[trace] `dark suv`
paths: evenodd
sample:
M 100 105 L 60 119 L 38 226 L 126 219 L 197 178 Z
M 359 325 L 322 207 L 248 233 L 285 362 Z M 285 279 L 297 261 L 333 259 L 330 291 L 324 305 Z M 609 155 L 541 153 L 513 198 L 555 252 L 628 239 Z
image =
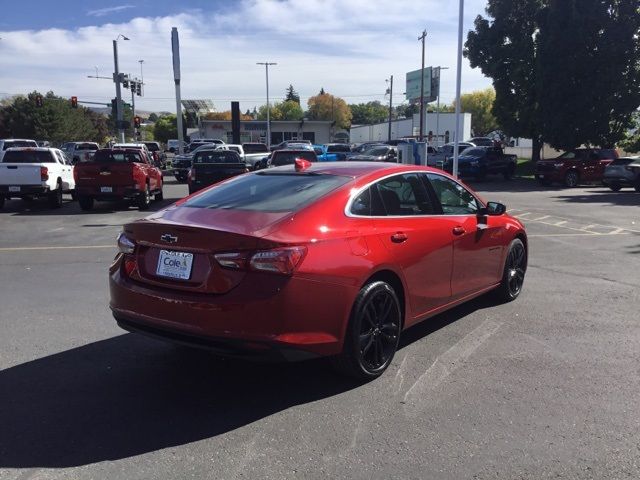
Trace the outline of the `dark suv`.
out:
M 554 159 L 538 161 L 536 165 L 535 176 L 539 183 L 545 185 L 550 185 L 555 182 L 563 184 L 568 187 L 575 187 L 582 183 L 602 183 L 605 167 L 618 157 L 617 151 L 613 149 L 587 148 L 582 148 L 568 151 Z

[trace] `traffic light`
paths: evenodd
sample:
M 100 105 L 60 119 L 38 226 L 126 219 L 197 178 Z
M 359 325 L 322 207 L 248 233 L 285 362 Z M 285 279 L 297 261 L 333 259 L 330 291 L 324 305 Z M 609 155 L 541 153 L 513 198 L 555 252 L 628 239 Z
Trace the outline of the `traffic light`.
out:
M 72 96 L 71 99 L 71 107 L 73 108 L 77 108 L 78 106 L 78 101 L 77 96 Z
M 141 83 L 137 83 L 136 86 L 136 94 L 139 96 L 141 96 L 142 89 L 142 85 Z
M 116 118 L 117 114 L 117 98 L 116 100 L 115 98 L 111 100 L 111 114 L 113 118 Z
M 126 75 L 123 77 L 123 81 L 122 84 L 125 89 L 129 88 L 129 81 L 127 76 Z M 133 81 L 132 84 L 133 86 Z
M 37 107 L 43 107 L 43 99 L 42 95 L 37 95 L 35 98 L 35 103 Z
M 135 129 L 140 128 L 141 124 L 141 118 L 139 116 L 135 116 L 134 119 L 134 127 L 137 128 Z

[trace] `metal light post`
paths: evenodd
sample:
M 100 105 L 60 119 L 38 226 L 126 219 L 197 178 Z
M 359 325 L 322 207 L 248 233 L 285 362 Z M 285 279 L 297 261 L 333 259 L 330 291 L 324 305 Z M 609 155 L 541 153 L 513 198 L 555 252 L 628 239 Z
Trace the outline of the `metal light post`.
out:
M 137 61 L 140 63 L 141 77 L 141 95 L 144 95 L 144 83 L 143 70 L 143 66 L 144 60 L 142 59 Z
M 464 0 L 459 0 L 459 15 L 458 38 L 457 68 L 456 89 L 456 103 L 455 112 L 456 116 L 455 125 L 455 131 L 454 154 L 452 175 L 457 179 L 458 169 L 459 145 L 460 139 L 460 133 L 459 135 L 461 107 L 460 103 L 461 91 L 461 78 L 462 58 L 463 34 Z
M 421 80 L 420 108 L 419 136 L 419 141 L 422 141 L 424 134 L 424 81 L 425 47 L 425 41 L 427 34 L 426 30 L 423 30 L 422 35 L 417 39 L 422 41 L 422 57 Z
M 122 129 L 123 113 L 123 108 L 121 96 L 121 81 L 118 62 L 118 40 L 121 38 L 126 41 L 130 39 L 120 33 L 113 41 L 114 63 L 114 75 L 113 79 L 116 85 L 116 121 L 121 143 L 125 143 L 125 135 L 123 127 Z
M 270 124 L 270 115 L 269 92 L 269 66 L 278 64 L 274 62 L 257 62 L 256 65 L 265 65 L 266 77 L 266 84 L 267 118 L 267 136 L 266 140 L 267 148 L 270 148 L 271 136 L 270 138 L 271 133 Z
M 389 142 L 391 140 L 392 130 L 392 117 L 393 105 L 392 101 L 393 97 L 393 75 L 391 75 L 389 80 L 388 80 L 390 84 L 390 88 L 388 89 L 389 97 L 389 108 L 388 131 L 388 138 Z
M 439 127 L 440 105 L 440 98 L 441 76 L 441 70 L 446 70 L 450 67 L 443 67 L 439 66 L 435 68 L 437 68 L 438 72 L 438 90 L 437 101 L 436 124 L 436 138 L 437 146 L 440 147 L 439 134 Z

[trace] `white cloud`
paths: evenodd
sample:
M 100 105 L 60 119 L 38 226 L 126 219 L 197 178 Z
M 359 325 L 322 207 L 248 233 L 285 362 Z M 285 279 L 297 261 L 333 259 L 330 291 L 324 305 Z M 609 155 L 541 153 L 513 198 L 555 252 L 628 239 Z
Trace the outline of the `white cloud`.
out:
M 105 16 L 109 14 L 116 13 L 132 8 L 134 8 L 134 5 L 119 5 L 121 6 L 116 6 L 103 8 L 99 9 L 91 10 L 87 12 L 87 16 L 100 17 Z
M 86 79 L 87 75 L 96 75 L 94 66 L 98 66 L 100 76 L 110 77 L 113 70 L 112 40 L 120 34 L 126 35 L 131 41 L 119 41 L 120 70 L 126 73 L 140 75 L 139 59 L 144 59 L 145 97 L 136 99 L 137 106 L 147 110 L 175 110 L 170 37 L 171 27 L 176 26 L 180 32 L 183 98 L 211 98 L 219 110 L 228 109 L 230 100 L 240 100 L 243 111 L 264 103 L 265 87 L 264 69 L 255 62 L 267 60 L 279 63 L 270 70 L 270 91 L 272 99 L 281 99 L 287 86 L 292 83 L 304 101 L 319 91 L 320 87 L 353 103 L 375 99 L 384 101 L 385 79 L 394 74 L 394 103 L 401 103 L 404 89 L 404 74 L 420 66 L 420 45 L 417 38 L 424 27 L 428 30 L 426 64 L 447 66 L 452 68 L 442 74 L 442 101 L 449 102 L 454 97 L 457 33 L 457 2 L 438 0 L 246 0 L 236 3 L 234 10 L 223 12 L 188 12 L 169 17 L 134 18 L 125 23 L 99 25 L 70 31 L 57 29 L 1 32 L 0 50 L 3 57 L 3 67 L 0 71 L 0 94 L 52 90 L 59 95 L 106 103 L 115 95 L 112 81 Z M 487 86 L 491 83 L 477 70 L 471 70 L 465 60 L 463 68 L 463 92 Z M 472 28 L 472 21 L 485 5 L 484 0 L 466 0 L 466 29 Z

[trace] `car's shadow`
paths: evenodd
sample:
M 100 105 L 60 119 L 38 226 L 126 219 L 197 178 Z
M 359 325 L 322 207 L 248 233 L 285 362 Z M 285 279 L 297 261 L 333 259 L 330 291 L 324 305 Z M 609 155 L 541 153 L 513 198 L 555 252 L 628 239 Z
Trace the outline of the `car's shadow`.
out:
M 569 203 L 605 203 L 613 205 L 634 206 L 640 206 L 640 193 L 635 192 L 633 189 L 625 189 L 618 192 L 613 192 L 608 189 L 603 189 L 600 187 L 599 189 L 595 189 L 588 195 L 567 195 L 555 196 L 556 199 Z
M 132 334 L 124 334 L 18 365 L 0 371 L 0 468 L 62 468 L 124 458 L 217 436 L 291 407 L 323 399 L 359 387 L 359 383 L 332 373 L 324 359 L 293 364 L 260 364 L 217 358 L 204 351 L 184 349 Z M 402 348 L 476 310 L 491 305 L 485 299 L 478 299 L 425 322 L 403 334 Z
M 65 216 L 99 214 L 111 214 L 115 212 L 130 211 L 139 211 L 136 207 L 132 205 L 119 202 L 110 202 L 96 201 L 91 211 L 84 211 L 80 209 L 78 202 L 72 201 L 65 199 L 61 208 L 54 209 L 50 207 L 45 199 L 38 199 L 28 202 L 17 199 L 11 200 L 7 200 L 4 207 L 0 213 L 7 213 L 13 216 Z M 148 210 L 140 211 L 142 216 L 169 206 L 182 198 L 165 198 L 160 201 L 152 200 Z

